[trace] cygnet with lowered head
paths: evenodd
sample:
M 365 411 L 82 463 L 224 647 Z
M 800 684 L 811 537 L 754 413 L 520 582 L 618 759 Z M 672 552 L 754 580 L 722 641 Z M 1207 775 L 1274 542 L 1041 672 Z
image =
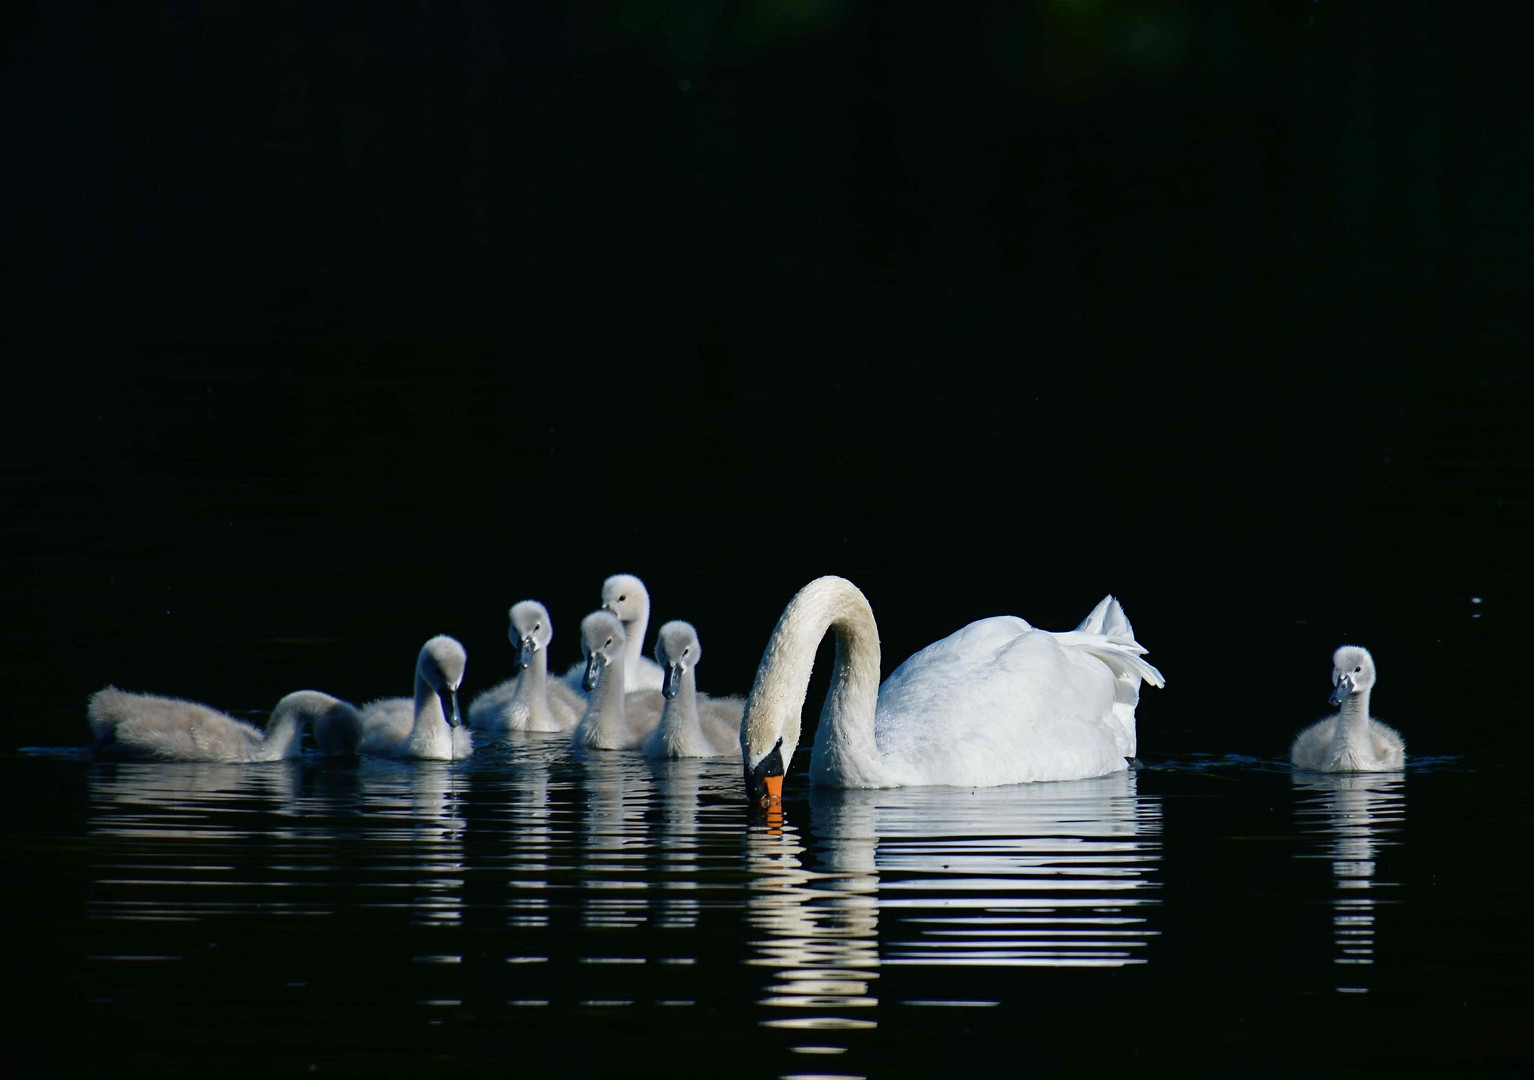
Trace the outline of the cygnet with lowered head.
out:
M 551 619 L 544 605 L 534 600 L 524 600 L 509 609 L 509 640 L 518 649 L 516 661 L 520 674 L 477 696 L 468 710 L 470 728 L 493 737 L 516 731 L 558 732 L 572 730 L 579 721 L 586 704 L 584 696 L 561 680 L 547 678 L 548 648 L 553 636 Z
M 90 696 L 87 715 L 94 736 L 93 749 L 103 756 L 148 760 L 227 763 L 264 762 L 299 757 L 304 723 L 318 725 L 334 725 L 336 738 L 320 741 L 322 754 L 347 753 L 343 733 L 361 727 L 357 710 L 348 703 L 316 691 L 300 691 L 284 696 L 273 710 L 264 730 L 200 704 L 173 698 L 127 692 L 109 686 Z
M 1344 645 L 1334 652 L 1330 704 L 1342 706 L 1339 712 L 1304 729 L 1294 740 L 1291 750 L 1292 764 L 1303 769 L 1327 772 L 1369 772 L 1401 770 L 1404 766 L 1404 741 L 1397 731 L 1369 715 L 1370 693 L 1376 681 L 1376 669 L 1371 654 L 1362 647 Z
M 745 700 L 741 695 L 715 698 L 696 690 L 696 668 L 701 656 L 701 646 L 695 628 L 688 622 L 673 619 L 659 629 L 655 657 L 667 675 L 662 690 L 665 702 L 658 725 L 646 738 L 643 745 L 644 753 L 651 758 L 728 757 L 739 753 L 739 735 Z
M 451 760 L 465 758 L 473 751 L 470 731 L 461 725 L 457 696 L 466 665 L 466 649 L 455 639 L 441 634 L 428 640 L 421 648 L 416 665 L 414 699 L 394 698 L 371 702 L 362 709 L 364 731 L 359 749 L 362 753 L 431 760 Z
M 629 692 L 626 687 L 624 656 L 627 641 L 620 618 L 603 609 L 587 615 L 581 625 L 582 652 L 586 659 L 583 686 L 588 693 L 586 709 L 572 736 L 572 746 L 576 751 L 602 749 L 630 749 L 639 747 L 659 720 L 664 700 L 658 689 L 646 689 Z

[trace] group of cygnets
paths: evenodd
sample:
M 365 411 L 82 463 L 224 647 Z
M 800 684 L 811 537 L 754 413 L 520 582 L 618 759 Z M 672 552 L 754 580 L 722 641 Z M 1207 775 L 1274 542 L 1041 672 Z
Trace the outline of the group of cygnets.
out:
M 836 638 L 835 664 L 809 762 L 810 782 L 829 786 L 992 785 L 1095 777 L 1124 770 L 1137 753 L 1135 710 L 1142 684 L 1164 686 L 1116 598 L 1105 596 L 1074 631 L 1045 632 L 1012 615 L 978 620 L 910 656 L 881 685 L 879 636 L 870 605 L 859 589 L 841 577 L 818 577 L 794 595 L 771 633 L 749 696 L 710 697 L 696 688 L 699 634 L 687 621 L 668 621 L 658 631 L 654 662 L 642 655 L 651 599 L 640 578 L 620 573 L 603 582 L 601 607 L 580 622 L 582 662 L 555 676 L 547 668 L 553 625 L 543 604 L 529 599 L 511 607 L 509 636 L 520 673 L 476 697 L 462 717 L 457 699 L 468 657 L 462 644 L 448 636 L 433 636 L 418 652 L 413 698 L 386 698 L 358 707 L 309 689 L 285 696 L 263 730 L 199 704 L 107 688 L 91 695 L 87 712 L 97 753 L 150 760 L 256 762 L 296 757 L 307 724 L 321 755 L 457 760 L 471 755 L 475 738 L 498 739 L 519 732 L 568 732 L 573 751 L 638 750 L 653 758 L 741 756 L 748 800 L 759 805 L 776 802 L 799 740 L 802 712 L 816 651 L 828 632 Z M 1291 760 L 1298 768 L 1331 772 L 1401 770 L 1405 760 L 1401 735 L 1368 715 L 1376 668 L 1367 649 L 1344 645 L 1334 653 L 1331 703 L 1341 711 L 1305 728 L 1292 743 Z

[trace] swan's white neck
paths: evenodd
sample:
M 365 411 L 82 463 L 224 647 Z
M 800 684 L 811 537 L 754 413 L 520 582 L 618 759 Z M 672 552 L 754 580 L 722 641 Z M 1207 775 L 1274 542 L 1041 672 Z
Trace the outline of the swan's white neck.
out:
M 454 757 L 452 732 L 439 697 L 433 688 L 418 674 L 415 681 L 414 704 L 414 719 L 410 740 L 414 756 L 450 759 Z
M 539 730 L 554 726 L 548 704 L 546 684 L 547 668 L 547 655 L 545 647 L 538 647 L 533 653 L 530 662 L 518 678 L 513 695 L 513 704 L 527 707 L 530 729 Z
M 701 740 L 701 728 L 697 710 L 695 669 L 688 667 L 681 672 L 675 697 L 665 701 L 657 729 L 659 739 L 669 752 L 688 755 L 706 755 L 712 751 L 708 748 L 699 749 L 693 745 Z
M 620 748 L 626 745 L 624 741 L 626 713 L 625 705 L 626 683 L 624 676 L 624 663 L 607 663 L 599 676 L 596 687 L 587 698 L 586 710 L 576 730 L 575 740 L 581 747 L 609 749 Z
M 828 630 L 835 633 L 835 667 L 819 723 L 811 765 L 811 779 L 826 777 L 848 786 L 882 786 L 883 767 L 873 734 L 880 675 L 880 646 L 872 610 L 863 594 L 847 580 L 828 576 L 805 585 L 784 610 L 766 648 L 742 719 L 742 746 L 747 767 L 756 766 L 780 740 L 785 771 L 799 742 L 802 710 L 817 649 Z
M 268 721 L 262 742 L 262 755 L 277 760 L 299 755 L 301 744 L 302 724 L 296 712 L 292 710 L 287 710 L 279 714 L 274 714 Z
M 626 636 L 623 666 L 626 684 L 638 685 L 641 661 L 643 654 L 643 641 L 649 618 L 648 605 L 641 605 L 634 619 L 622 623 Z
M 1335 738 L 1343 740 L 1351 744 L 1364 739 L 1369 719 L 1369 701 L 1372 688 L 1356 693 L 1350 693 L 1342 700 Z

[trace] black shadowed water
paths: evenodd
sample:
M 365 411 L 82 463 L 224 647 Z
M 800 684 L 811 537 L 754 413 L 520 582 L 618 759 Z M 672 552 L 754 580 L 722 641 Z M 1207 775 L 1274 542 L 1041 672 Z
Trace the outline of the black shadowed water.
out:
M 1282 762 L 1230 756 L 1147 757 L 1129 773 L 1085 781 L 1003 788 L 814 792 L 791 781 L 781 819 L 748 820 L 736 761 L 651 762 L 622 751 L 577 761 L 556 736 L 484 747 L 460 764 L 302 761 L 250 766 L 113 763 L 39 752 L 6 758 L 4 785 L 13 802 L 4 858 L 28 885 L 11 899 L 10 1055 L 33 1068 L 197 1074 L 412 1073 L 872 1076 L 1016 1061 L 1051 1070 L 1093 1065 L 1240 1066 L 1242 1073 L 1345 1066 L 1379 1073 L 1496 1071 L 1529 1063 L 1534 947 L 1519 899 L 1529 895 L 1530 813 L 1517 772 L 1451 757 L 1415 761 L 1403 775 L 1294 776 Z M 1498 844 L 1476 841 L 1477 823 L 1496 819 Z

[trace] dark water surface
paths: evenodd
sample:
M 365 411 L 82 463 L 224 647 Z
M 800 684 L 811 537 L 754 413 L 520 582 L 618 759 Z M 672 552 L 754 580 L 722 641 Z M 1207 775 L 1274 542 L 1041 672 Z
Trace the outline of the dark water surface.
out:
M 1534 942 L 1526 920 L 1532 828 L 1522 771 L 1455 757 L 1415 761 L 1403 775 L 1295 776 L 1280 762 L 1234 757 L 1149 758 L 1131 773 L 1088 781 L 1003 788 L 825 792 L 791 782 L 782 821 L 748 822 L 735 761 L 651 763 L 626 752 L 573 761 L 557 738 L 484 747 L 463 764 L 304 761 L 250 766 L 97 763 L 64 753 L 12 754 L 1 766 L 13 824 L 3 843 L 12 875 L 7 1057 L 30 1072 L 58 1069 L 192 1073 L 413 1073 L 854 1076 L 1010 1066 L 1092 1072 L 1158 1063 L 1238 1072 L 1489 1073 L 1533 1066 Z

